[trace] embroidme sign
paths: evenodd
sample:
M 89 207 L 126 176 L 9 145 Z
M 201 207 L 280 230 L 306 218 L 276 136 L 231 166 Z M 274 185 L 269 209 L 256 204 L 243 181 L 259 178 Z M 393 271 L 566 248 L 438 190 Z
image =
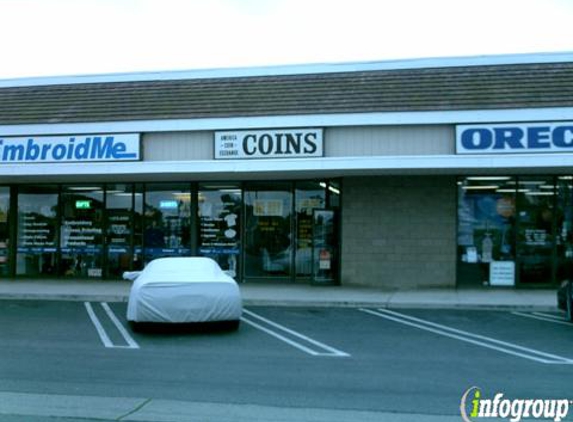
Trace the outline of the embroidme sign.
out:
M 493 125 L 456 125 L 456 154 L 492 154 L 509 153 L 513 154 L 524 153 L 573 153 L 573 122 L 556 122 L 550 123 L 497 124 Z
M 319 157 L 323 157 L 323 129 L 284 129 L 282 130 L 257 130 L 216 132 L 214 140 L 215 154 L 215 159 L 254 159 Z
M 23 137 L 0 137 L 0 163 L 44 163 L 77 162 L 120 161 L 136 161 L 140 159 L 140 134 L 106 134 L 104 135 L 57 136 Z

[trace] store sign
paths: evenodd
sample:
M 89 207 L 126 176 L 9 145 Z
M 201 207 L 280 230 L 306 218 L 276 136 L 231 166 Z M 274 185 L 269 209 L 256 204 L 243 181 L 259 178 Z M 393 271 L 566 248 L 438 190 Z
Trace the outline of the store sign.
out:
M 515 262 L 511 261 L 492 261 L 490 264 L 490 272 L 489 277 L 491 286 L 515 286 Z
M 534 123 L 512 124 L 478 125 L 456 125 L 456 154 L 470 154 L 531 153 L 573 153 L 573 122 L 556 122 L 554 123 Z
M 0 163 L 45 163 L 78 162 L 119 161 L 136 161 L 140 159 L 140 134 L 107 134 L 105 135 L 59 136 L 23 137 L 12 137 L 0 138 Z
M 214 141 L 215 159 L 244 159 L 281 158 L 323 157 L 323 129 L 284 129 L 278 130 L 232 131 L 216 132 Z
M 91 209 L 92 207 L 91 200 L 77 200 L 76 199 L 75 204 L 76 209 Z

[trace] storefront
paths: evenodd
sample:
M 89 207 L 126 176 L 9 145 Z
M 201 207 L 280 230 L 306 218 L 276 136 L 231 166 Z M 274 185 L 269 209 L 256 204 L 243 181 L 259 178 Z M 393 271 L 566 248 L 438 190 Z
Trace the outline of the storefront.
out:
M 447 287 L 553 287 L 572 272 L 573 248 L 573 57 L 566 54 L 548 55 L 256 69 L 0 81 L 0 276 L 7 278 L 119 279 L 124 271 L 142 268 L 150 260 L 165 256 L 210 256 L 241 282 L 266 282 L 365 285 L 387 288 Z

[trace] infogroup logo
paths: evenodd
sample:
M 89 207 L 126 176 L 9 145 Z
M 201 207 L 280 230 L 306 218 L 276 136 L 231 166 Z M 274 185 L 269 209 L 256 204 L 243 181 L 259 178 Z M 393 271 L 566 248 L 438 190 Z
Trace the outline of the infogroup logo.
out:
M 552 420 L 556 422 L 562 421 L 568 415 L 570 406 L 573 405 L 573 401 L 568 399 L 510 399 L 504 398 L 504 394 L 499 392 L 493 395 L 493 399 L 484 399 L 480 388 L 474 386 L 465 391 L 461 399 L 460 410 L 462 418 L 465 422 L 473 422 L 480 419 L 495 418 L 507 419 L 511 422 L 519 422 L 525 419 L 533 419 Z

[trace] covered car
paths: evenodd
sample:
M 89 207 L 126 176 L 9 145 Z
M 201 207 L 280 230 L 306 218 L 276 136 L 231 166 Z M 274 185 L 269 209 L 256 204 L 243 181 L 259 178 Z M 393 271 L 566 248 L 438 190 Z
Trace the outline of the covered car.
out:
M 129 296 L 127 312 L 127 320 L 133 325 L 140 323 L 185 323 L 226 322 L 230 328 L 238 328 L 242 312 L 242 302 L 239 288 L 235 280 L 225 273 L 214 260 L 204 257 L 176 257 L 172 258 L 161 258 L 151 261 L 142 272 L 132 272 L 124 274 L 124 278 L 134 280 Z

